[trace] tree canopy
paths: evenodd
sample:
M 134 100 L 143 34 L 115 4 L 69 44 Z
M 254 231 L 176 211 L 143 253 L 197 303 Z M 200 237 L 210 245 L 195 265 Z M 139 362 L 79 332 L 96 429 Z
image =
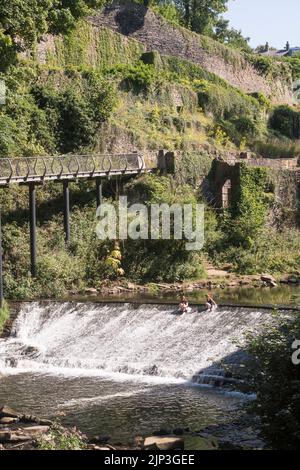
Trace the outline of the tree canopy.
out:
M 91 9 L 99 7 L 104 2 L 101 0 L 9 0 L 0 0 L 0 50 L 4 59 L 11 53 L 13 48 L 17 52 L 30 46 L 46 32 L 61 33 L 65 33 L 73 27 L 77 19 L 89 13 Z

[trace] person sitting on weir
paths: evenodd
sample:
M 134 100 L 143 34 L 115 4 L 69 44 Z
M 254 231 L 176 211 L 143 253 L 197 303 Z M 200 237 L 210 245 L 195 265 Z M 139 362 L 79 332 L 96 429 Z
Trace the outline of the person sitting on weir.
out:
M 206 306 L 207 310 L 212 311 L 214 306 L 215 308 L 217 305 L 215 301 L 214 300 L 211 295 L 207 294 L 206 295 Z
M 188 301 L 186 297 L 185 297 L 182 293 L 180 303 L 179 305 L 179 309 L 182 313 L 186 313 L 188 309 Z

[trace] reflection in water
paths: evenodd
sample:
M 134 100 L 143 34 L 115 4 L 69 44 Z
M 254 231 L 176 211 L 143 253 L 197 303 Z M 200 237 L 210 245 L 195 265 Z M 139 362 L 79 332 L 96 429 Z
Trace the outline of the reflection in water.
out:
M 251 286 L 236 288 L 214 289 L 211 291 L 219 304 L 264 305 L 295 306 L 300 305 L 300 286 L 286 285 L 281 285 L 275 288 L 256 288 Z M 125 301 L 154 302 L 158 301 L 165 302 L 178 302 L 179 298 L 179 292 L 165 293 L 162 292 L 157 294 L 130 292 L 126 293 L 122 293 L 109 296 L 93 296 L 91 300 L 97 300 L 101 301 L 110 300 Z M 196 303 L 205 304 L 205 296 L 208 289 L 192 291 L 187 292 L 189 300 Z M 86 300 L 87 296 L 77 296 L 76 299 Z

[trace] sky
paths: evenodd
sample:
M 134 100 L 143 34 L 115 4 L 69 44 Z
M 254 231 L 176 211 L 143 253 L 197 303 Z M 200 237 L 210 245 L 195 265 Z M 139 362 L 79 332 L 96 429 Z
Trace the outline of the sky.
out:
M 248 36 L 251 38 L 250 45 L 255 48 L 258 45 L 264 44 L 268 41 L 270 45 L 280 49 L 284 47 L 287 41 L 293 46 L 300 46 L 300 0 L 229 0 L 228 7 L 228 11 L 224 16 L 231 21 L 231 26 L 238 30 L 241 29 L 244 36 Z

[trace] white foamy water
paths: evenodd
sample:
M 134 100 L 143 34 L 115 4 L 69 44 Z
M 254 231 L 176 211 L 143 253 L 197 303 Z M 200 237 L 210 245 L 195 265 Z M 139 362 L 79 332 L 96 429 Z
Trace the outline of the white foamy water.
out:
M 142 381 L 149 377 L 157 381 L 183 381 L 190 380 L 192 376 L 228 357 L 238 350 L 245 331 L 258 331 L 270 316 L 266 312 L 250 309 L 218 309 L 212 312 L 198 312 L 196 308 L 183 316 L 173 315 L 174 307 L 163 305 L 102 304 L 84 303 L 54 303 L 49 304 L 37 303 L 24 304 L 16 321 L 10 338 L 0 340 L 0 372 L 6 374 L 16 374 L 26 371 L 44 373 L 74 375 L 99 375 L 117 378 L 121 380 L 134 376 Z

